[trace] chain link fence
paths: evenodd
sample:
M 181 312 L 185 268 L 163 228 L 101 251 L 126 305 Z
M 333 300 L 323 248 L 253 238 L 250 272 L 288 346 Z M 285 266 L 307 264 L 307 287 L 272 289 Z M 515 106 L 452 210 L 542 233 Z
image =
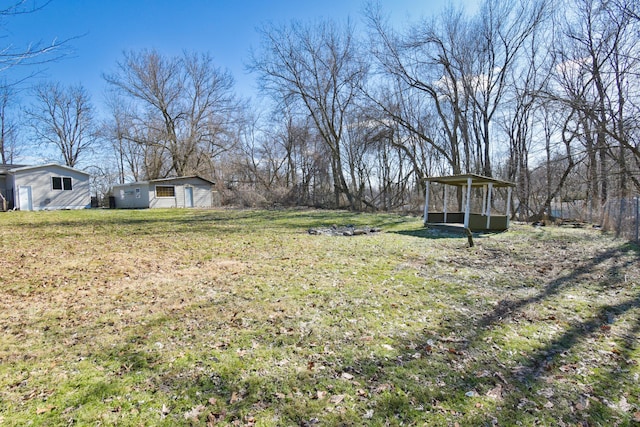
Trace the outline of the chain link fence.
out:
M 608 200 L 604 207 L 602 215 L 602 226 L 603 230 L 615 233 L 616 236 L 640 243 L 640 196 L 626 198 L 614 199 Z
M 602 228 L 605 231 L 613 233 L 618 237 L 640 243 L 640 195 L 636 196 L 623 198 L 611 198 L 599 209 L 590 207 L 591 204 L 581 200 L 558 203 L 553 203 L 551 213 L 554 218 L 559 218 L 563 220 L 574 220 L 586 222 Z

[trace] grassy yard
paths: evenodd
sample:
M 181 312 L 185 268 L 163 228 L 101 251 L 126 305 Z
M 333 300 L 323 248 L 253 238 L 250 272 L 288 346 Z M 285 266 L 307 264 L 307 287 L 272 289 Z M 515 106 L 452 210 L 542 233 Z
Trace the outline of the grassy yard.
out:
M 422 229 L 420 218 L 319 211 L 169 210 L 119 211 L 96 210 L 55 212 L 9 212 L 0 215 L 0 426 L 132 425 L 344 426 L 429 425 L 568 425 L 634 425 L 640 422 L 640 253 L 635 246 L 593 230 L 515 225 L 510 232 L 475 237 L 475 248 L 467 248 L 467 240 Z M 381 233 L 349 237 L 308 234 L 307 229 L 335 225 L 380 226 Z

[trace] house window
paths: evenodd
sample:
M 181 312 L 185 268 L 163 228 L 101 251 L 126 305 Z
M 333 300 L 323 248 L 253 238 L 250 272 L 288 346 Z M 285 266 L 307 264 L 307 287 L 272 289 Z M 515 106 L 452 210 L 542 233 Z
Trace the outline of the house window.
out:
M 72 189 L 72 179 L 69 177 L 52 177 L 52 189 L 55 190 L 66 190 L 71 191 Z
M 173 186 L 156 186 L 156 196 L 159 197 L 175 197 L 175 187 Z

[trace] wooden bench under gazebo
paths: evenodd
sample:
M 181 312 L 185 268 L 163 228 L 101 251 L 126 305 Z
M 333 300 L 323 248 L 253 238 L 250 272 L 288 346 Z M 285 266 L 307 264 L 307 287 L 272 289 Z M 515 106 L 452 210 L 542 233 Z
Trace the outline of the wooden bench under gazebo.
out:
M 463 174 L 450 176 L 430 177 L 425 179 L 425 195 L 424 222 L 425 226 L 461 228 L 475 232 L 490 231 L 503 231 L 509 228 L 509 219 L 511 212 L 511 199 L 514 183 L 474 174 Z M 442 186 L 441 210 L 429 212 L 429 203 L 436 200 L 435 193 L 438 185 Z M 492 207 L 498 206 L 497 199 L 501 199 L 502 214 L 498 213 L 492 213 Z M 448 205 L 453 201 L 461 208 L 450 210 Z M 502 192 L 498 198 L 499 189 L 506 189 L 506 195 Z M 454 195 L 449 191 L 454 188 Z

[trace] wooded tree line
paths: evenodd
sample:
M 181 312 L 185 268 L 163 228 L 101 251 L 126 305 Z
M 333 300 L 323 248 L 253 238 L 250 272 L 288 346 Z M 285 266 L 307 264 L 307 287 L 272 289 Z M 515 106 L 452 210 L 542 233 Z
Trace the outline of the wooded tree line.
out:
M 105 192 L 116 182 L 198 174 L 215 181 L 225 203 L 249 205 L 304 205 L 361 210 L 419 210 L 424 198 L 424 177 L 444 174 L 475 173 L 517 182 L 515 216 L 524 219 L 551 213 L 554 201 L 578 201 L 597 219 L 606 201 L 640 194 L 640 6 L 636 0 L 570 0 L 562 3 L 543 0 L 484 0 L 473 15 L 452 6 L 436 16 L 393 28 L 381 7 L 370 3 L 358 23 L 326 20 L 265 25 L 259 30 L 262 43 L 251 52 L 247 67 L 257 77 L 261 98 L 245 102 L 234 93 L 233 77 L 204 53 L 187 53 L 173 58 L 151 50 L 124 53 L 114 72 L 103 76 L 109 88 L 108 117 L 98 121 L 89 96 L 82 87 L 63 88 L 53 82 L 35 88 L 35 102 L 24 110 L 35 141 L 55 145 L 67 165 L 74 166 L 84 156 L 87 165 L 99 149 L 111 159 L 95 165 L 96 185 Z M 7 85 L 0 99 L 1 150 L 3 162 L 12 159 L 11 141 L 17 125 L 4 118 L 11 90 Z

